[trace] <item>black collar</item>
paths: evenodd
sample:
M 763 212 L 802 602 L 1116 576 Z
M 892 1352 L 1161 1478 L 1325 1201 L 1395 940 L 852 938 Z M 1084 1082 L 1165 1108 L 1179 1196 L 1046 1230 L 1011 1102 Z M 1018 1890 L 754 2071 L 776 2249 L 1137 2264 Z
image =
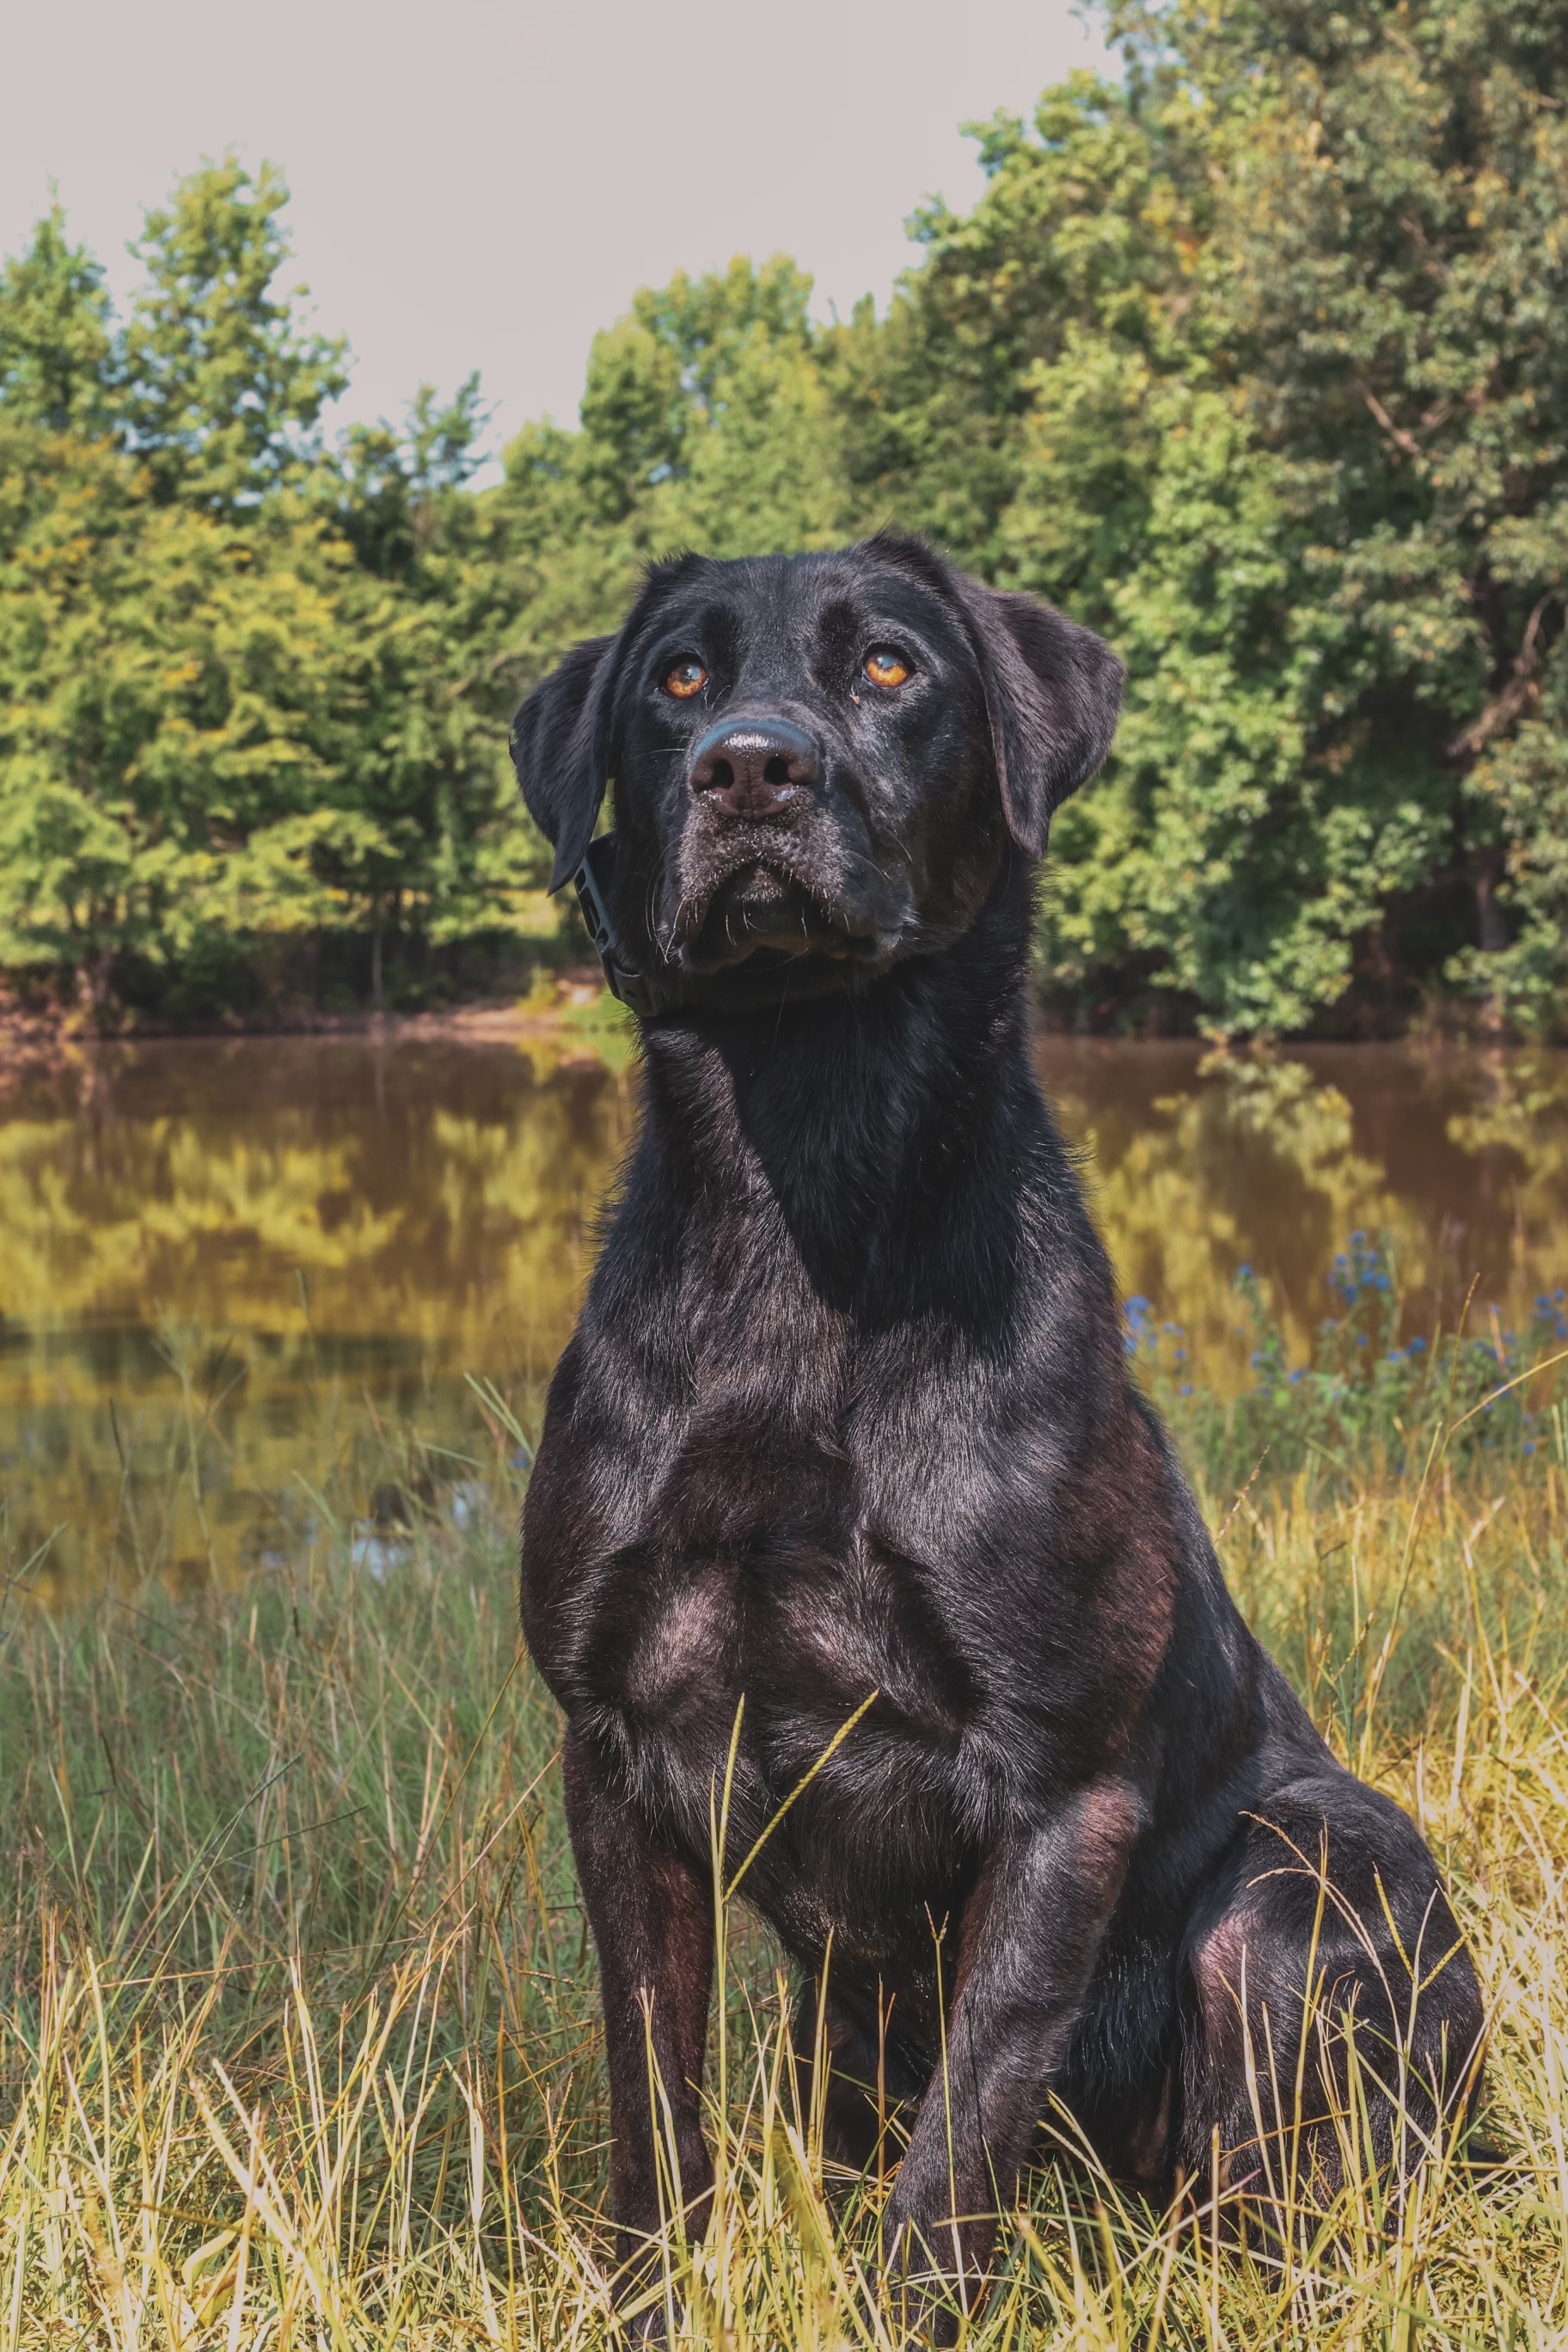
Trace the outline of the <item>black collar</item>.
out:
M 583 917 L 601 961 L 607 988 L 638 1018 L 646 1020 L 671 1009 L 685 999 L 686 992 L 679 979 L 660 983 L 628 958 L 616 932 L 609 903 L 616 850 L 616 836 L 612 831 L 592 841 L 572 879 Z

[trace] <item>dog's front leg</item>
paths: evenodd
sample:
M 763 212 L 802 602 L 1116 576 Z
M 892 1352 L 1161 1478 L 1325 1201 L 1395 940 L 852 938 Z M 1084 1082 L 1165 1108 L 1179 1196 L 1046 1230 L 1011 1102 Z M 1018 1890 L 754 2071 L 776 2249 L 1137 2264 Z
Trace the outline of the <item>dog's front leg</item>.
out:
M 984 2275 L 999 2213 L 1007 2205 L 1063 2062 L 1105 1927 L 1116 1903 L 1145 1812 L 1137 1792 L 1121 1780 L 1104 1779 L 1085 1786 L 1042 1826 L 1008 1832 L 993 1850 L 963 1916 L 947 2032 L 945 2076 L 940 2069 L 922 2099 L 885 2216 L 883 2236 L 890 2277 L 909 2299 L 909 2316 L 923 2314 L 937 2279 L 972 2283 Z
M 711 1884 L 653 1836 L 638 1811 L 609 1780 L 584 1742 L 569 1731 L 563 1754 L 566 1810 L 574 1853 L 598 1953 L 611 2097 L 611 2192 L 622 2297 L 641 2291 L 652 2262 L 651 2241 L 677 2205 L 684 2208 L 689 2236 L 701 2237 L 713 2173 L 700 2126 L 700 2103 L 713 1957 Z M 668 2134 L 655 2102 L 666 2102 L 673 2131 Z M 658 2080 L 650 2078 L 649 2046 Z

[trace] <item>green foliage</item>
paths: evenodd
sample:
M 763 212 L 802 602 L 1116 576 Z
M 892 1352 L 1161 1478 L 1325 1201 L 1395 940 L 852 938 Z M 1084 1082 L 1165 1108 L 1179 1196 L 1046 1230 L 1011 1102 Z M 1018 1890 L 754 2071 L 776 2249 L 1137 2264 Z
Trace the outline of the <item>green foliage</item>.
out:
M 808 319 L 810 282 L 786 259 L 757 267 L 739 259 L 725 273 L 637 294 L 630 315 L 596 338 L 590 355 L 579 432 L 529 426 L 505 451 L 505 481 L 480 499 L 487 546 L 498 569 L 508 621 L 493 672 L 519 696 L 578 637 L 616 625 L 647 562 L 685 544 L 723 556 L 832 545 L 854 531 L 858 520 L 839 454 L 839 411 L 829 364 L 832 344 Z
M 342 344 L 303 331 L 295 314 L 296 292 L 279 295 L 273 282 L 289 252 L 278 217 L 289 191 L 274 168 L 264 164 L 254 183 L 232 156 L 180 182 L 168 209 L 149 212 L 138 250 L 148 277 L 120 344 L 120 389 L 123 434 L 143 460 L 161 497 L 226 512 L 258 500 L 275 485 L 296 478 L 314 455 L 313 435 L 324 404 L 346 388 Z
M 1121 88 L 1079 74 L 1042 98 L 1031 125 L 1003 114 L 977 130 L 988 185 L 968 215 L 932 205 L 913 224 L 925 252 L 881 320 L 863 303 L 847 324 L 812 329 L 802 280 L 780 262 L 647 295 L 595 348 L 579 433 L 531 432 L 514 445 L 494 520 L 514 553 L 528 550 L 519 677 L 582 629 L 610 625 L 643 556 L 687 540 L 720 551 L 813 544 L 888 521 L 928 530 L 983 576 L 1048 595 L 1110 635 L 1130 664 L 1127 717 L 1107 774 L 1059 818 L 1041 929 L 1047 984 L 1080 1019 L 1191 1021 L 1217 1034 L 1398 1024 L 1442 994 L 1546 1032 L 1563 1023 L 1568 906 L 1563 598 L 1568 554 L 1568 10 L 1557 0 L 1480 0 L 1458 13 L 1365 0 L 1327 20 L 1310 5 L 1213 13 L 1185 1 L 1118 15 L 1129 66 Z
M 910 280 L 875 363 L 908 479 L 881 453 L 875 487 L 984 572 L 1054 595 L 1110 635 L 1130 662 L 1128 712 L 1111 771 L 1059 824 L 1045 943 L 1056 977 L 1088 1007 L 1152 982 L 1225 1033 L 1302 1028 L 1352 991 L 1385 1020 L 1444 979 L 1542 1026 L 1559 1017 L 1563 879 L 1557 859 L 1568 425 L 1568 10 L 1482 0 L 1462 11 L 1363 4 L 1328 17 L 1310 6 L 1213 12 L 1184 2 L 1156 13 L 1121 12 L 1131 71 L 1120 92 L 1080 78 L 1042 100 L 1032 133 L 1003 118 L 982 134 L 991 184 L 971 216 L 929 215 L 926 266 Z M 945 388 L 921 409 L 921 379 Z
M 1329 1277 L 1331 1310 L 1317 1324 L 1309 1362 L 1291 1368 L 1288 1339 L 1253 1268 L 1243 1265 L 1235 1280 L 1237 1308 L 1253 1337 L 1249 1381 L 1228 1401 L 1183 1377 L 1189 1354 L 1180 1325 L 1159 1322 L 1150 1300 L 1138 1295 L 1126 1301 L 1126 1344 L 1214 1491 L 1240 1486 L 1267 1463 L 1272 1479 L 1325 1464 L 1342 1475 L 1377 1474 L 1423 1486 L 1438 1465 L 1482 1475 L 1504 1466 L 1518 1480 L 1531 1455 L 1561 1455 L 1568 1465 L 1568 1414 L 1552 1373 L 1568 1351 L 1568 1319 L 1562 1288 L 1537 1296 L 1523 1331 L 1503 1326 L 1495 1307 L 1468 1313 L 1461 1330 L 1400 1337 L 1409 1325 L 1393 1246 L 1357 1230 L 1335 1259 Z
M 146 287 L 121 326 L 56 208 L 0 280 L 0 959 L 118 988 L 131 971 L 249 957 L 298 934 L 393 938 L 410 955 L 506 927 L 542 865 L 500 749 L 507 711 L 573 639 L 613 625 L 647 561 L 684 543 L 727 554 L 822 546 L 888 522 L 927 530 L 983 577 L 1043 593 L 1111 636 L 1130 665 L 1126 719 L 1107 773 L 1059 818 L 1040 927 L 1045 978 L 1058 1005 L 1081 1022 L 1193 1024 L 1217 1034 L 1397 1025 L 1438 999 L 1549 1034 L 1568 1009 L 1568 0 L 1348 0 L 1347 5 L 1124 2 L 1111 11 L 1127 65 L 1120 86 L 1082 74 L 976 129 L 987 185 L 967 215 L 931 204 L 911 224 L 924 252 L 884 314 L 814 322 L 808 278 L 782 257 L 645 291 L 593 344 L 578 426 L 530 425 L 505 452 L 503 480 L 477 496 L 468 484 L 483 420 L 475 382 L 445 407 L 426 389 L 404 427 L 323 434 L 343 358 L 281 290 L 283 184 L 226 161 L 197 172 L 145 226 Z
M 146 225 L 148 285 L 122 330 L 113 329 L 96 271 L 68 242 L 57 210 L 0 285 L 0 961 L 12 970 L 61 975 L 94 1011 L 124 993 L 210 1010 L 254 992 L 258 959 L 304 938 L 366 938 L 393 937 L 405 957 L 505 925 L 515 893 L 539 881 L 539 845 L 514 800 L 499 706 L 476 693 L 472 664 L 500 593 L 474 500 L 462 494 L 480 420 L 472 382 L 445 409 L 423 390 L 403 433 L 357 431 L 336 457 L 323 445 L 320 412 L 342 383 L 340 348 L 300 329 L 295 298 L 277 296 L 283 185 L 267 170 L 253 183 L 231 160 L 195 173 Z
M 0 267 L 0 408 L 9 420 L 24 420 L 56 433 L 103 430 L 111 383 L 110 306 L 99 268 L 86 251 L 68 242 L 64 213 L 57 202 L 37 226 L 29 252 Z

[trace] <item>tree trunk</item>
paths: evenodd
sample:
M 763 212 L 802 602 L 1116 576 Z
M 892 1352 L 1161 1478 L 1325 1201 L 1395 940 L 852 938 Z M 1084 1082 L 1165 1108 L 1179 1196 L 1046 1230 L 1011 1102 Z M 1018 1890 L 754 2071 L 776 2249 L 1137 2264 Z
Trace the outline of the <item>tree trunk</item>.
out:
M 1497 876 L 1494 866 L 1489 864 L 1481 867 L 1477 876 L 1475 885 L 1478 944 L 1483 953 L 1497 953 L 1508 945 L 1507 929 L 1495 895 Z
M 101 1016 L 109 998 L 112 958 L 108 950 L 89 948 L 84 955 L 76 973 L 76 993 L 79 1012 L 85 1026 L 96 1031 L 100 1024 Z

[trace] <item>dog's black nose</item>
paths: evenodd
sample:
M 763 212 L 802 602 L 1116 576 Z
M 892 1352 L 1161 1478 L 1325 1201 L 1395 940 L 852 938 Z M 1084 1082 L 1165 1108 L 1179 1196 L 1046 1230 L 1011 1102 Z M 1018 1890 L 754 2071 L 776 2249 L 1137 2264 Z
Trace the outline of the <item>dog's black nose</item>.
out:
M 777 814 L 802 790 L 816 782 L 821 770 L 817 748 L 805 730 L 782 718 L 725 719 L 702 737 L 694 749 L 690 772 L 692 790 L 710 795 L 712 806 L 729 815 L 762 819 Z

